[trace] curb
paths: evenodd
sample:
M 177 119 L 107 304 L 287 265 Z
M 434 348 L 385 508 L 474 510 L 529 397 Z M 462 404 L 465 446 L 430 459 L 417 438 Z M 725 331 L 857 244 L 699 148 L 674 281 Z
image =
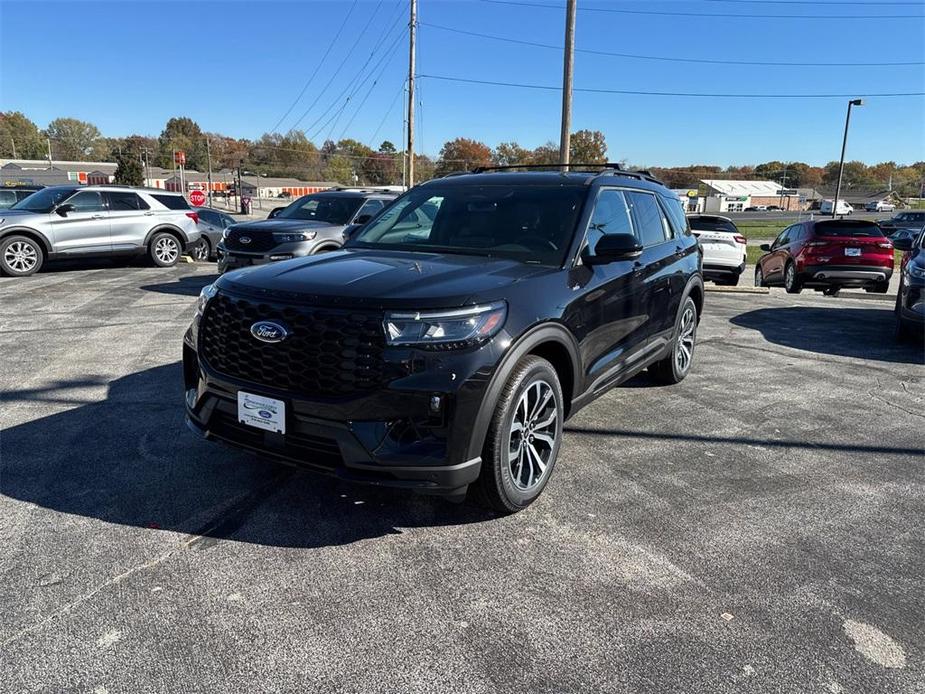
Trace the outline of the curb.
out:
M 769 294 L 771 290 L 767 287 L 753 287 L 745 286 L 741 287 L 735 286 L 727 286 L 705 285 L 705 292 L 733 293 L 746 294 Z

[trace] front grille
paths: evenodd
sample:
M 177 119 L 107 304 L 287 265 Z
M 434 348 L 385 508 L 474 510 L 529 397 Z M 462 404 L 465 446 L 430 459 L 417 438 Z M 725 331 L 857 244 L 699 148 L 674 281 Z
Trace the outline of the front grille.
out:
M 234 251 L 251 252 L 263 252 L 268 251 L 278 245 L 275 241 L 272 233 L 261 231 L 250 231 L 238 229 L 230 229 L 227 235 L 224 239 L 224 244 L 226 249 Z M 248 238 L 251 240 L 247 243 L 242 243 L 240 238 Z
M 381 312 L 353 311 L 249 301 L 220 294 L 211 300 L 202 319 L 199 334 L 201 356 L 209 366 L 228 377 L 307 396 L 346 396 L 381 388 L 390 378 L 382 355 L 385 347 Z M 265 343 L 254 338 L 249 329 L 259 320 L 271 320 L 284 324 L 291 334 L 279 343 Z

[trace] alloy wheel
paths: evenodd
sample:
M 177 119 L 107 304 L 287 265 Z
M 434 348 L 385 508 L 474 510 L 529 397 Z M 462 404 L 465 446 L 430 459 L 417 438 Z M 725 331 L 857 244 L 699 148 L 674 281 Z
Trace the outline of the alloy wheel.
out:
M 157 240 L 154 251 L 158 260 L 166 264 L 170 264 L 176 261 L 179 255 L 179 246 L 174 238 L 165 236 Z
M 795 267 L 790 263 L 787 267 L 785 274 L 785 283 L 787 288 L 789 289 L 793 287 L 795 283 Z
M 24 241 L 15 241 L 6 247 L 4 254 L 4 262 L 10 269 L 16 272 L 30 272 L 35 268 L 38 262 L 38 250 L 31 244 Z
M 680 324 L 675 353 L 675 362 L 679 372 L 684 373 L 688 370 L 691 365 L 695 341 L 696 321 L 695 311 L 692 306 L 688 306 L 683 313 Z
M 508 447 L 508 464 L 514 486 L 521 491 L 531 491 L 543 482 L 546 476 L 555 451 L 558 427 L 558 405 L 552 385 L 543 380 L 538 380 L 531 384 L 519 398 L 510 427 Z
M 754 285 L 757 287 L 763 287 L 763 275 L 762 271 L 760 267 L 757 267 L 755 273 L 755 278 Z
M 210 248 L 208 243 L 203 237 L 197 244 L 194 249 L 194 259 L 199 262 L 204 262 L 208 261 Z

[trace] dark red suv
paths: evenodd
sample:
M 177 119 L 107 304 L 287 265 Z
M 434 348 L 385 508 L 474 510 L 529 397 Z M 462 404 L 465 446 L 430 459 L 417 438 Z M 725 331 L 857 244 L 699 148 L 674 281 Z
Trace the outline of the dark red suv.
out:
M 894 266 L 894 253 L 892 244 L 874 222 L 860 220 L 829 219 L 796 223 L 784 229 L 771 245 L 764 244 L 760 248 L 767 253 L 760 257 L 756 265 L 755 286 L 784 286 L 788 293 L 799 293 L 805 286 L 835 296 L 842 287 L 864 287 L 868 292 L 887 293 Z

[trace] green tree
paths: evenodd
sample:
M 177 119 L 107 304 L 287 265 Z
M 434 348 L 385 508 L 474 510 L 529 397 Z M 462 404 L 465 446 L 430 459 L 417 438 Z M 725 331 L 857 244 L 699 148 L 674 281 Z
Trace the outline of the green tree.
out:
M 492 160 L 495 165 L 502 166 L 513 166 L 515 165 L 529 163 L 531 156 L 531 152 L 513 141 L 511 142 L 503 142 L 497 145 L 492 154 Z
M 328 158 L 324 171 L 324 180 L 338 182 L 347 185 L 353 185 L 353 174 L 354 172 L 351 160 L 342 155 L 336 154 Z
M 20 112 L 12 111 L 0 113 L 0 156 L 7 158 L 32 159 L 43 159 L 47 156 L 46 149 L 46 143 L 35 123 Z
M 571 162 L 580 163 L 592 163 L 596 164 L 606 162 L 607 145 L 604 134 L 600 131 L 593 131 L 585 129 L 577 131 L 571 135 L 569 149 Z
M 87 160 L 100 136 L 99 130 L 91 123 L 72 118 L 57 118 L 49 123 L 45 133 L 52 143 L 52 154 L 55 159 L 80 161 Z
M 435 172 L 438 177 L 454 171 L 469 170 L 477 166 L 490 165 L 492 154 L 491 149 L 485 144 L 479 141 L 460 137 L 445 143 L 441 149 Z
M 164 129 L 158 139 L 159 151 L 156 163 L 165 168 L 172 168 L 174 164 L 174 151 L 185 151 L 186 159 L 185 168 L 203 171 L 207 165 L 205 138 L 199 124 L 187 117 L 175 117 L 168 120 Z
M 379 152 L 388 153 L 392 153 L 393 155 L 397 151 L 395 146 L 390 140 L 386 140 L 381 143 L 379 148 Z
M 130 153 L 124 153 L 117 158 L 118 165 L 115 174 L 115 182 L 124 185 L 144 185 L 144 177 L 142 164 L 137 155 Z
M 539 146 L 531 152 L 529 164 L 557 164 L 560 162 L 559 151 L 559 146 L 551 141 L 549 141 L 544 144 Z

